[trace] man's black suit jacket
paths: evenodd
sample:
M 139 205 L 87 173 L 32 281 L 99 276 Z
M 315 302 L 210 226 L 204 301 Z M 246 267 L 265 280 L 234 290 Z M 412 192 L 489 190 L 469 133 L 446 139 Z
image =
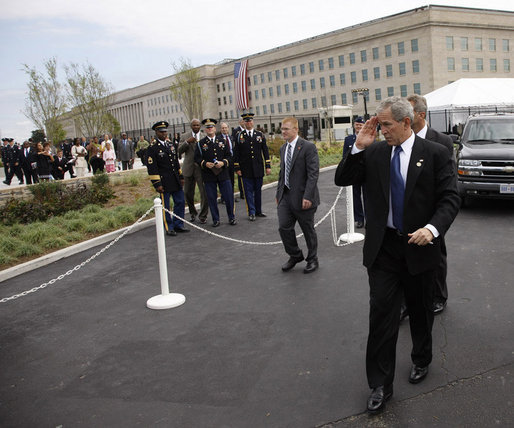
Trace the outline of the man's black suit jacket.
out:
M 315 144 L 298 137 L 291 163 L 292 163 L 289 176 L 290 192 L 290 200 L 292 204 L 292 208 L 296 210 L 302 210 L 302 199 L 311 200 L 313 208 L 318 206 L 320 201 L 317 184 L 319 173 L 319 158 Z M 281 159 L 279 177 L 276 195 L 277 202 L 281 201 L 284 190 L 285 159 L 287 146 L 287 143 L 281 146 L 280 151 Z
M 438 231 L 441 238 L 446 233 L 458 212 L 460 201 L 457 190 L 455 170 L 447 149 L 442 146 L 416 136 L 409 163 L 405 190 L 403 224 L 405 252 L 408 270 L 413 275 L 437 268 L 441 258 L 440 238 L 433 239 L 433 245 L 420 246 L 408 244 L 408 234 L 431 223 Z M 369 268 L 373 265 L 382 244 L 387 226 L 387 220 L 389 211 L 391 147 L 384 141 L 374 143 L 364 151 L 353 155 L 349 154 L 339 163 L 335 176 L 335 185 L 346 186 L 352 184 L 365 183 L 365 189 L 367 209 L 367 218 L 366 237 L 364 245 L 364 265 Z

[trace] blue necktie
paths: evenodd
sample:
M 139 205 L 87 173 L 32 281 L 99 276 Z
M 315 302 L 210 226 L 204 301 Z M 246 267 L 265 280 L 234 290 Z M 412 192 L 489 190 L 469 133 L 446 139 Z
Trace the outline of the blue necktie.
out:
M 394 152 L 390 168 L 391 203 L 393 218 L 393 224 L 401 233 L 403 230 L 403 215 L 404 195 L 405 191 L 404 182 L 401 174 L 400 161 L 400 154 L 402 150 L 401 146 L 396 146 Z
M 291 168 L 292 158 L 292 150 L 291 148 L 292 144 L 288 143 L 287 144 L 287 148 L 285 166 L 285 185 L 289 188 L 290 188 L 289 181 L 289 176 Z

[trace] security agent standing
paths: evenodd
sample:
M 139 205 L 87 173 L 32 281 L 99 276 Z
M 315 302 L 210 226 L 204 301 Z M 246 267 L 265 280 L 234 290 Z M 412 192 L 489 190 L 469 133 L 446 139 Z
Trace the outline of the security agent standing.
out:
M 363 195 L 363 190 L 362 185 L 356 184 L 352 186 L 353 203 L 354 219 L 356 223 L 356 228 L 362 228 L 364 225 L 365 216 L 362 197 Z M 365 120 L 360 116 L 355 119 L 354 124 L 354 134 L 347 136 L 344 141 L 343 152 L 343 159 L 347 153 L 351 150 L 355 141 L 360 130 L 363 127 Z
M 220 136 L 216 136 L 216 126 L 217 121 L 214 119 L 205 119 L 201 122 L 204 125 L 207 136 L 200 140 L 197 145 L 195 151 L 195 162 L 202 168 L 202 177 L 207 195 L 207 199 L 213 222 L 213 228 L 220 225 L 218 205 L 217 204 L 217 187 L 219 186 L 220 191 L 225 203 L 230 225 L 235 225 L 237 222 L 234 213 L 234 206 L 233 193 L 229 175 L 229 169 L 231 161 L 231 156 L 230 149 L 226 141 Z
M 271 167 L 268 148 L 264 134 L 253 129 L 253 113 L 244 113 L 242 117 L 245 123 L 246 130 L 240 132 L 238 138 L 234 145 L 234 168 L 237 174 L 242 177 L 245 197 L 250 222 L 255 221 L 255 217 L 267 217 L 262 211 L 262 200 L 261 191 L 264 173 L 264 165 L 267 176 L 271 173 Z
M 167 139 L 167 129 L 169 125 L 166 121 L 160 121 L 151 126 L 156 135 L 156 143 L 148 147 L 147 154 L 147 168 L 150 179 L 156 191 L 160 193 L 163 205 L 169 212 L 170 208 L 170 195 L 173 199 L 174 207 L 173 212 L 183 219 L 185 211 L 185 202 L 182 187 L 183 178 L 181 174 L 177 147 Z M 189 230 L 184 228 L 184 224 L 182 220 L 172 216 L 166 211 L 163 217 L 166 234 L 170 236 L 176 236 L 177 232 L 189 232 Z

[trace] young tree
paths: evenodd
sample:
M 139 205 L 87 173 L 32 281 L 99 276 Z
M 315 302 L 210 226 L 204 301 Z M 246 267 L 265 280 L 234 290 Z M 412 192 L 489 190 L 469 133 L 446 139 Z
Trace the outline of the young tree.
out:
M 67 88 L 69 101 L 73 108 L 72 112 L 76 115 L 78 128 L 80 133 L 90 136 L 99 135 L 106 132 L 112 132 L 114 125 L 112 118 L 107 109 L 112 100 L 112 85 L 104 79 L 96 69 L 92 65 L 88 63 L 81 65 L 72 62 L 69 66 L 65 66 L 65 70 L 68 84 Z
M 66 133 L 58 121 L 58 117 L 65 112 L 67 108 L 65 92 L 63 86 L 59 81 L 57 75 L 57 59 L 54 57 L 43 62 L 46 73 L 38 72 L 35 67 L 31 68 L 26 64 L 23 65 L 25 73 L 29 76 L 28 89 L 28 97 L 25 104 L 24 115 L 34 123 L 39 129 L 44 130 L 48 139 L 54 142 L 58 142 L 62 140 L 66 137 Z
M 174 79 L 174 83 L 170 88 L 173 96 L 182 106 L 184 112 L 189 122 L 194 118 L 203 118 L 203 104 L 204 98 L 200 84 L 200 74 L 197 68 L 193 67 L 189 59 L 181 58 L 178 64 L 173 63 L 173 68 L 175 72 Z

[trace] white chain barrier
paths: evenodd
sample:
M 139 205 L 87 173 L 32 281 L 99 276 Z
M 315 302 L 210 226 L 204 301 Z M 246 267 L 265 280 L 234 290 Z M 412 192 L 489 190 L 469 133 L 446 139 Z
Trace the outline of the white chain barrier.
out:
M 55 278 L 36 287 L 11 296 L 0 299 L 0 303 L 3 303 L 20 298 L 43 289 L 59 281 L 77 271 L 93 260 L 115 244 L 132 230 L 137 225 L 147 217 L 151 211 L 157 207 L 152 206 L 134 223 L 130 226 L 126 228 L 123 232 L 95 254 L 73 268 Z M 335 246 L 342 247 L 350 244 L 355 241 L 350 240 L 343 242 L 337 233 L 337 229 L 335 208 L 341 196 L 343 190 L 346 190 L 347 230 L 353 230 L 352 217 L 350 214 L 354 208 L 351 204 L 351 197 L 348 197 L 351 190 L 351 186 L 347 187 L 341 187 L 331 207 L 328 211 L 314 226 L 315 228 L 325 221 L 328 216 L 330 216 L 333 242 Z M 163 207 L 161 211 L 166 211 L 171 215 L 181 220 L 189 226 L 207 234 L 222 239 L 238 243 L 252 245 L 277 245 L 282 244 L 282 241 L 263 242 L 243 240 L 229 237 L 210 231 L 199 226 L 184 219 Z M 302 237 L 304 233 L 299 233 L 296 238 Z M 168 294 L 164 290 L 163 295 Z
M 0 299 L 0 303 L 4 303 L 27 295 L 38 291 L 45 288 L 50 285 L 52 285 L 56 282 L 70 275 L 74 272 L 77 271 L 93 260 L 112 246 L 116 243 L 127 234 L 138 224 L 145 218 L 147 217 L 150 212 L 154 210 L 154 207 L 152 206 L 133 224 L 125 229 L 124 232 L 119 235 L 103 248 L 83 262 L 73 268 L 53 279 L 29 290 L 24 291 L 24 292 Z

